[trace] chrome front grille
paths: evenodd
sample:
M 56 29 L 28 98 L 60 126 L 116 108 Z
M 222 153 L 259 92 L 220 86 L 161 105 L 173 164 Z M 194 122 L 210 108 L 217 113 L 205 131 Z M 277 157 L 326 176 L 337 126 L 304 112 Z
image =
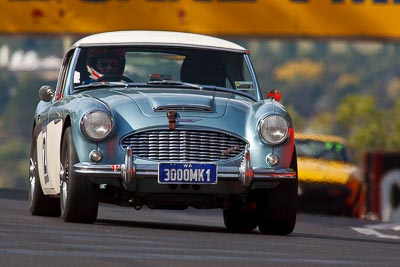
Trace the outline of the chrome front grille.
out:
M 134 156 L 139 158 L 158 161 L 193 162 L 215 162 L 223 160 L 228 160 L 236 157 L 244 152 L 246 146 L 246 142 L 234 136 L 220 132 L 200 130 L 183 130 L 178 129 L 174 130 L 155 130 L 135 133 L 126 137 L 122 141 L 122 145 L 125 150 L 129 145 L 133 150 Z

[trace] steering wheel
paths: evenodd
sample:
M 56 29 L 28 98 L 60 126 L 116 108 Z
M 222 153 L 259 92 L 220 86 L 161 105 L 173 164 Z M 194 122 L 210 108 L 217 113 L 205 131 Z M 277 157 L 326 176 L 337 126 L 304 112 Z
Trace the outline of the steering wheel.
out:
M 93 81 L 93 82 L 110 81 L 120 81 L 133 82 L 133 80 L 126 76 L 122 75 L 111 75 L 107 74 L 109 75 L 105 75 Z

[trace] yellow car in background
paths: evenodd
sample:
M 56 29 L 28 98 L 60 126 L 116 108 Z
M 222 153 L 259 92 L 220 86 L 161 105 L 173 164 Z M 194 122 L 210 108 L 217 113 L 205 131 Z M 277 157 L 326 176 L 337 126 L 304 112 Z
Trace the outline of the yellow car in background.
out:
M 296 133 L 295 137 L 295 141 L 298 160 L 298 178 L 299 210 L 306 212 L 322 213 L 326 214 L 341 215 L 360 218 L 364 217 L 366 208 L 366 185 L 362 177 L 360 169 L 350 160 L 345 140 L 336 136 L 320 135 Z

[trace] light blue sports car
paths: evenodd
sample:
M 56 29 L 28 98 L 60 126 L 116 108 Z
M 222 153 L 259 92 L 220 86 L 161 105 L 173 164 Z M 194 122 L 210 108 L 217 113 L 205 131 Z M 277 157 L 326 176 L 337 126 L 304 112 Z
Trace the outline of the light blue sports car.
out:
M 140 209 L 143 205 L 153 209 L 184 209 L 191 207 L 202 209 L 218 208 L 223 210 L 224 223 L 229 230 L 237 232 L 249 231 L 258 228 L 262 234 L 289 235 L 295 227 L 297 211 L 297 163 L 292 119 L 283 105 L 279 103 L 280 95 L 277 90 L 271 90 L 266 98 L 262 96 L 250 58 L 250 52 L 241 46 L 222 39 L 198 34 L 157 31 L 118 31 L 91 35 L 79 40 L 67 51 L 62 64 L 56 88 L 42 86 L 39 91 L 40 99 L 33 118 L 29 173 L 30 184 L 29 193 L 30 212 L 34 215 L 60 216 L 67 222 L 92 223 L 96 220 L 100 201 Z

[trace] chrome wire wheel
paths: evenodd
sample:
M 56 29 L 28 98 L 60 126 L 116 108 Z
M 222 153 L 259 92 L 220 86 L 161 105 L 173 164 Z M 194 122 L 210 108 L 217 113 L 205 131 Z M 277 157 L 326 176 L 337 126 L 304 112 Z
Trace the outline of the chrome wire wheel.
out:
M 36 185 L 36 168 L 35 161 L 31 158 L 30 157 L 29 172 L 29 208 L 31 209 L 34 196 L 34 193 Z
M 62 165 L 61 163 L 61 168 L 60 175 L 61 179 L 60 190 L 60 199 L 61 217 L 64 214 L 67 200 L 68 196 L 68 170 L 69 164 L 68 157 L 66 157 L 66 159 Z M 64 165 L 65 163 L 65 167 Z
M 48 196 L 43 193 L 39 178 L 37 157 L 36 142 L 33 142 L 31 148 L 31 153 L 29 163 L 29 188 L 28 190 L 29 208 L 31 215 L 48 216 L 60 216 L 60 206 L 58 198 Z
M 35 177 L 36 168 L 35 164 L 32 159 L 31 157 L 29 160 L 29 206 L 32 206 L 33 192 L 35 191 L 36 181 L 36 175 Z

